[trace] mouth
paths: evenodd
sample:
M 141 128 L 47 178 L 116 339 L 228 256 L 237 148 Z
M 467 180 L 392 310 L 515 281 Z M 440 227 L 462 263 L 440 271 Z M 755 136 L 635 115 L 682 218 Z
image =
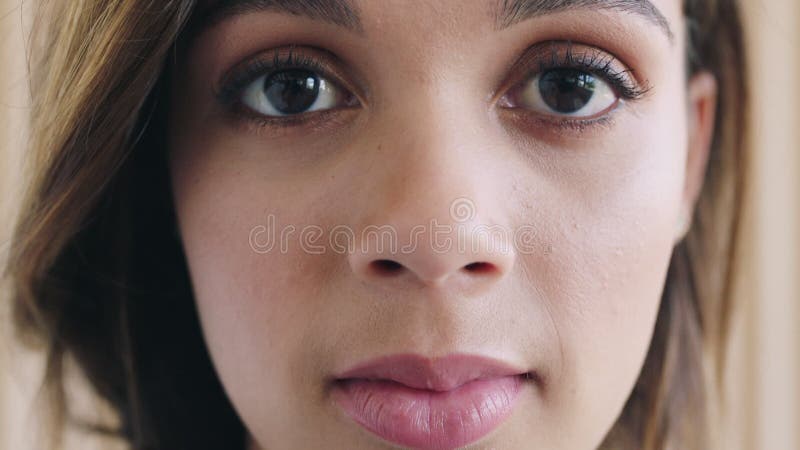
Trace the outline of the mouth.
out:
M 456 354 L 432 360 L 419 355 L 403 354 L 379 358 L 360 365 L 336 375 L 332 384 L 331 396 L 335 403 L 354 421 L 370 432 L 392 443 L 427 450 L 440 450 L 460 447 L 480 439 L 495 429 L 511 415 L 524 384 L 535 379 L 536 374 L 493 359 L 479 356 Z

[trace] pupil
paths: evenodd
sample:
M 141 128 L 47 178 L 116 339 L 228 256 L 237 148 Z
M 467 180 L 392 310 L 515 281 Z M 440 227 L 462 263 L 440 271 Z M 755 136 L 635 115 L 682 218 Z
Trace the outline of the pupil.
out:
M 586 106 L 594 94 L 596 81 L 591 74 L 579 70 L 569 69 L 554 69 L 546 72 L 539 78 L 539 89 L 543 99 L 548 106 L 559 113 L 574 113 Z
M 306 70 L 292 69 L 277 72 L 266 78 L 264 85 L 264 90 L 267 99 L 275 109 L 284 114 L 297 114 L 306 111 L 316 100 L 319 94 L 320 81 L 316 74 Z

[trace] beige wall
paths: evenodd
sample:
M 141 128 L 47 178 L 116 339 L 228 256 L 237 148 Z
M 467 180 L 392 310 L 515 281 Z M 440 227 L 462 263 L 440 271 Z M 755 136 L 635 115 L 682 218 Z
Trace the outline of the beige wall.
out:
M 6 255 L 8 246 L 8 234 L 12 225 L 10 217 L 19 193 L 17 174 L 21 168 L 22 147 L 25 139 L 24 126 L 28 92 L 25 74 L 25 60 L 22 52 L 23 44 L 19 1 L 1 0 L 0 5 L 0 59 L 3 63 L 0 75 L 0 261 Z M 33 395 L 34 384 L 29 383 L 36 364 L 32 358 L 13 346 L 7 321 L 7 302 L 1 301 L 0 306 L 0 449 L 23 449 L 34 448 L 32 442 L 26 442 L 28 433 L 19 432 L 23 426 L 33 420 L 30 399 Z
M 22 128 L 26 104 L 26 85 L 24 69 L 24 60 L 19 50 L 23 44 L 20 29 L 20 14 L 13 1 L 3 0 L 0 5 L 0 59 L 3 63 L 0 75 L 0 259 L 7 253 L 8 233 L 11 226 L 10 215 L 17 192 L 14 174 L 18 172 L 21 154 L 20 150 L 24 135 Z M 26 448 L 21 446 L 20 435 L 14 431 L 25 419 L 30 409 L 27 399 L 31 397 L 30 386 L 24 383 L 27 373 L 19 371 L 30 366 L 29 360 L 22 364 L 22 357 L 11 344 L 9 329 L 5 320 L 7 315 L 6 302 L 1 302 L 0 310 L 0 448 L 5 449 Z
M 752 195 L 752 209 L 746 225 L 744 273 L 748 275 L 741 280 L 742 309 L 736 318 L 727 391 L 729 406 L 723 434 L 726 450 L 792 450 L 800 448 L 800 437 L 796 430 L 800 425 L 800 335 L 797 324 L 800 320 L 800 232 L 800 90 L 800 0 L 743 0 L 751 41 L 750 57 L 753 67 L 755 133 L 753 137 L 756 178 Z M 0 259 L 4 255 L 10 226 L 9 213 L 20 192 L 14 176 L 20 172 L 26 92 L 19 0 L 0 0 L 0 59 L 3 63 L 0 75 Z M 12 345 L 6 320 L 5 303 L 0 303 L 0 449 L 27 449 L 36 447 L 33 437 L 37 428 L 30 400 L 35 392 L 38 359 Z M 85 443 L 75 448 L 87 448 Z
M 748 420 L 749 441 L 751 449 L 799 449 L 800 445 L 797 429 L 800 424 L 800 393 L 797 388 L 800 375 L 800 336 L 798 332 L 800 289 L 800 184 L 800 114 L 798 108 L 800 101 L 800 0 L 747 0 L 747 16 L 753 30 L 751 58 L 754 67 L 756 175 L 755 204 L 752 221 L 754 227 L 751 269 L 756 281 L 745 312 L 746 334 L 752 339 L 745 348 L 749 351 L 739 370 L 748 373 L 744 380 L 753 382 L 753 391 L 746 391 L 753 409 Z

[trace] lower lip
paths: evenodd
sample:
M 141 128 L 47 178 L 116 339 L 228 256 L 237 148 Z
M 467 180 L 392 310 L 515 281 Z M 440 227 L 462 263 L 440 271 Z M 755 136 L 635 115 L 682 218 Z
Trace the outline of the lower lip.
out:
M 521 375 L 471 381 L 450 391 L 436 391 L 416 389 L 391 381 L 358 379 L 339 380 L 332 392 L 333 399 L 349 416 L 366 429 L 388 441 L 424 450 L 444 450 L 466 445 L 483 437 L 498 427 L 512 412 L 524 380 Z

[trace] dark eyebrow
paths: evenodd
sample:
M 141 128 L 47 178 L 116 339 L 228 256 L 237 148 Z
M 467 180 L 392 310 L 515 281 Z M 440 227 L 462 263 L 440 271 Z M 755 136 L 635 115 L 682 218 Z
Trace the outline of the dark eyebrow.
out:
M 363 28 L 358 10 L 349 0 L 213 0 L 209 6 L 200 12 L 200 28 L 209 27 L 233 16 L 262 11 L 274 11 L 299 16 L 304 16 L 315 20 L 319 20 L 337 25 L 363 35 Z
M 671 42 L 674 42 L 674 34 L 665 16 L 648 0 L 499 0 L 496 9 L 497 29 L 503 29 L 530 18 L 572 9 L 588 9 L 592 8 L 619 11 L 638 15 L 646 19 L 663 30 Z
M 363 27 L 358 9 L 350 0 L 212 0 L 210 5 L 200 12 L 200 28 L 206 28 L 233 16 L 254 12 L 270 10 L 320 20 L 337 25 L 363 35 Z M 591 8 L 613 10 L 636 14 L 643 17 L 663 30 L 672 43 L 674 39 L 674 34 L 665 16 L 648 0 L 498 0 L 495 16 L 497 29 L 503 29 L 525 20 L 544 15 L 572 9 L 586 9 Z

